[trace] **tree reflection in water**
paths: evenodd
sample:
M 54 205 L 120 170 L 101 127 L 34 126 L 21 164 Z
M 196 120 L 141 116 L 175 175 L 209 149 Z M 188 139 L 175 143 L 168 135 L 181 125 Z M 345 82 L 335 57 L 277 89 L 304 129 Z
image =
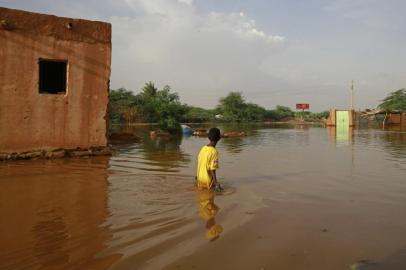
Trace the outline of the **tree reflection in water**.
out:
M 118 147 L 119 151 L 123 153 L 127 153 L 131 156 L 134 148 L 141 152 L 143 158 L 141 162 L 138 162 L 144 164 L 139 169 L 150 171 L 179 172 L 178 168 L 186 167 L 189 163 L 191 159 L 189 154 L 185 153 L 182 149 L 181 146 L 183 138 L 182 135 L 167 137 L 161 137 L 151 138 L 149 135 L 150 131 L 155 130 L 155 127 L 151 125 L 146 125 L 144 126 L 124 126 L 117 128 L 117 132 L 122 132 L 135 134 L 142 139 L 142 143 L 138 143 L 123 147 Z
M 143 155 L 146 161 L 152 162 L 151 166 L 152 165 L 157 165 L 167 170 L 182 167 L 186 167 L 190 160 L 190 155 L 185 153 L 180 147 L 182 142 L 182 136 L 175 136 L 170 138 L 161 138 L 159 137 L 154 139 L 146 138 L 141 146 L 142 148 Z

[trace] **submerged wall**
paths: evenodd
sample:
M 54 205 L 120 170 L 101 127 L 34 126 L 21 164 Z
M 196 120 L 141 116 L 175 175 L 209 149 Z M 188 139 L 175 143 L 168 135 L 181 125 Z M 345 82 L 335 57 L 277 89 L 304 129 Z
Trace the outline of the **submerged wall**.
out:
M 406 127 L 406 113 L 389 113 L 387 120 L 387 124 L 392 125 L 399 125 L 405 127 Z
M 43 150 L 47 151 L 57 149 L 81 149 L 98 148 L 107 146 L 107 115 L 108 95 L 111 59 L 111 25 L 107 23 L 65 18 L 10 9 L 0 8 L 0 142 L 0 153 L 16 153 Z M 66 92 L 57 94 L 39 93 L 39 59 L 63 60 L 67 62 L 66 81 Z

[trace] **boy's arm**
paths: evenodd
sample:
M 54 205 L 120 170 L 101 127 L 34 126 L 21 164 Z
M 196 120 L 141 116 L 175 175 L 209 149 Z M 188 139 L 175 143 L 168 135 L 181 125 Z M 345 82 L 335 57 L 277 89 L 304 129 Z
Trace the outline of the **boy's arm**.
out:
M 214 157 L 213 155 L 213 160 L 212 160 L 209 172 L 210 172 L 211 177 L 213 181 L 213 184 L 216 185 L 217 183 L 216 169 L 218 169 L 218 155 L 216 151 Z
M 213 180 L 213 184 L 217 184 L 216 170 L 211 170 L 209 171 L 211 176 Z
M 217 181 L 216 170 L 213 170 L 212 173 L 213 173 L 213 177 L 214 183 L 218 184 L 217 183 Z

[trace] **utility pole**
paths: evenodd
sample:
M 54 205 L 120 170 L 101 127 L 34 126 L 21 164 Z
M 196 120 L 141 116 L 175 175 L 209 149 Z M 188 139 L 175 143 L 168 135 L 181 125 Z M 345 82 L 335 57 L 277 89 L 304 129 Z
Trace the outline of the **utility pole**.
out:
M 350 99 L 351 110 L 355 109 L 354 108 L 354 102 L 353 104 L 354 100 L 354 82 L 352 79 L 351 86 L 351 101 Z

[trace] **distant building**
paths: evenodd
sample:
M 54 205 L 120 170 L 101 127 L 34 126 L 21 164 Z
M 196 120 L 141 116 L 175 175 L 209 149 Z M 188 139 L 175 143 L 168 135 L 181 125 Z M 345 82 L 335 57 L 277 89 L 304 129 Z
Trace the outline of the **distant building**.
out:
M 111 25 L 107 23 L 59 17 L 4 8 L 0 9 L 0 159 L 62 156 L 71 154 L 87 154 L 104 153 L 107 143 L 107 117 L 108 95 L 111 59 Z
M 406 127 L 406 112 L 402 111 L 389 111 L 386 120 L 386 124 L 391 125 L 397 125 L 402 127 Z
M 355 111 L 353 110 L 345 110 L 331 109 L 330 112 L 329 116 L 326 123 L 327 126 L 335 126 L 350 127 L 355 126 Z
M 392 126 L 399 127 L 401 130 L 406 128 L 406 112 L 401 110 L 391 110 L 379 109 L 369 110 L 370 109 L 360 113 L 360 126 L 365 127 L 383 127 Z

